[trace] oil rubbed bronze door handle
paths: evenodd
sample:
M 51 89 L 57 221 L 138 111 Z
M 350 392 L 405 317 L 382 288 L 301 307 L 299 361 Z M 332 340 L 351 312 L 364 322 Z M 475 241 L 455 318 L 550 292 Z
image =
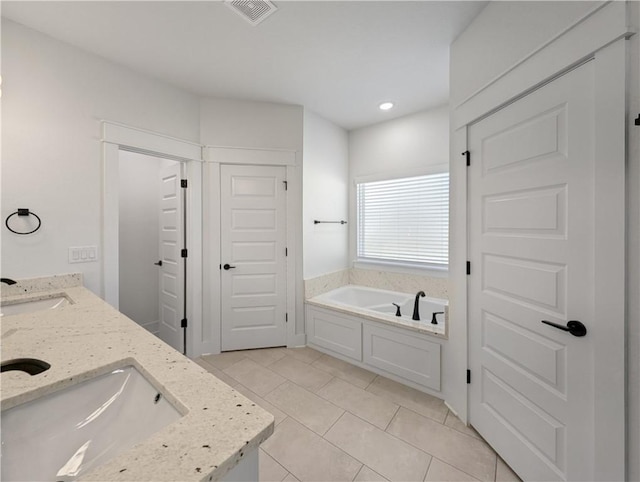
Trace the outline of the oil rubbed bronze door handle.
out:
M 568 321 L 566 326 L 565 326 L 544 320 L 541 320 L 542 323 L 549 325 L 564 331 L 568 332 L 574 336 L 579 337 L 585 336 L 587 332 L 585 325 L 579 321 L 575 320 Z
M 159 262 L 154 263 L 154 265 L 160 266 L 164 265 L 163 264 L 162 260 L 157 261 Z
M 232 266 L 228 264 L 224 264 L 223 267 L 223 269 L 227 270 L 231 269 L 235 269 L 235 266 Z

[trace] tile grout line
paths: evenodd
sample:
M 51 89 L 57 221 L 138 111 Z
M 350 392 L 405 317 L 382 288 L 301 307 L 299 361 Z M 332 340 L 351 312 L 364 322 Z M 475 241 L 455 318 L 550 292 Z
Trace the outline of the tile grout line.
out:
M 263 449 L 260 447 L 259 446 L 259 450 L 263 450 L 270 458 L 284 470 L 288 473 L 287 474 L 290 474 L 290 471 L 285 467 L 276 459 Z M 281 481 L 288 476 L 286 475 L 281 479 Z
M 395 411 L 393 415 L 383 430 L 384 432 L 388 433 L 387 430 L 393 421 L 396 417 L 401 407 L 399 404 L 398 407 Z

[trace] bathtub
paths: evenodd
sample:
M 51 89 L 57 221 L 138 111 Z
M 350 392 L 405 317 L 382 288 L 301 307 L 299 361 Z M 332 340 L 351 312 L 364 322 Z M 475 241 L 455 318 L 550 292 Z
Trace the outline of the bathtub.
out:
M 347 285 L 306 300 L 305 317 L 307 344 L 318 350 L 435 396 L 440 396 L 441 351 L 447 342 L 448 301 L 423 296 L 419 300 L 420 321 L 412 320 L 415 295 L 354 285 Z M 393 303 L 399 305 L 402 316 L 396 316 L 396 307 Z M 435 313 L 444 313 L 435 315 L 437 324 L 430 323 Z
M 308 303 L 320 306 L 336 309 L 344 313 L 352 313 L 389 324 L 394 324 L 418 331 L 447 338 L 448 301 L 427 296 L 419 298 L 419 306 L 420 322 L 412 319 L 415 298 L 415 294 L 411 294 L 371 288 L 357 285 L 346 285 L 309 299 Z M 396 316 L 397 308 L 393 303 L 400 306 L 401 317 Z M 437 324 L 432 324 L 434 313 Z

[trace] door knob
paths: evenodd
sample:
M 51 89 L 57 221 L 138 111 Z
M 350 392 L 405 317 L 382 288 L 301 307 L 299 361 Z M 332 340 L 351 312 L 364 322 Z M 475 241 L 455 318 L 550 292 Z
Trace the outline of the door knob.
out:
M 585 336 L 587 332 L 585 325 L 579 321 L 575 320 L 568 321 L 566 326 L 565 326 L 544 320 L 541 320 L 542 323 L 549 325 L 564 331 L 568 332 L 574 336 L 579 337 Z
M 157 261 L 159 262 L 154 263 L 154 265 L 160 266 L 164 265 L 163 264 L 162 260 Z
M 225 270 L 234 269 L 235 267 L 236 266 L 232 266 L 228 264 L 224 264 L 223 267 Z

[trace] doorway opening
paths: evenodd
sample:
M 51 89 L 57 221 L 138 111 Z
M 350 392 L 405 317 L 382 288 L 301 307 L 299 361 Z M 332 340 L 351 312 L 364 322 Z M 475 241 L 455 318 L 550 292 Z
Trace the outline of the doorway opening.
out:
M 185 259 L 180 257 L 181 250 L 186 249 L 185 213 L 187 208 L 180 185 L 183 170 L 180 162 L 135 152 L 119 150 L 119 237 L 118 242 L 119 264 L 119 310 L 124 314 L 175 348 L 184 352 L 186 339 L 182 322 L 186 317 Z

